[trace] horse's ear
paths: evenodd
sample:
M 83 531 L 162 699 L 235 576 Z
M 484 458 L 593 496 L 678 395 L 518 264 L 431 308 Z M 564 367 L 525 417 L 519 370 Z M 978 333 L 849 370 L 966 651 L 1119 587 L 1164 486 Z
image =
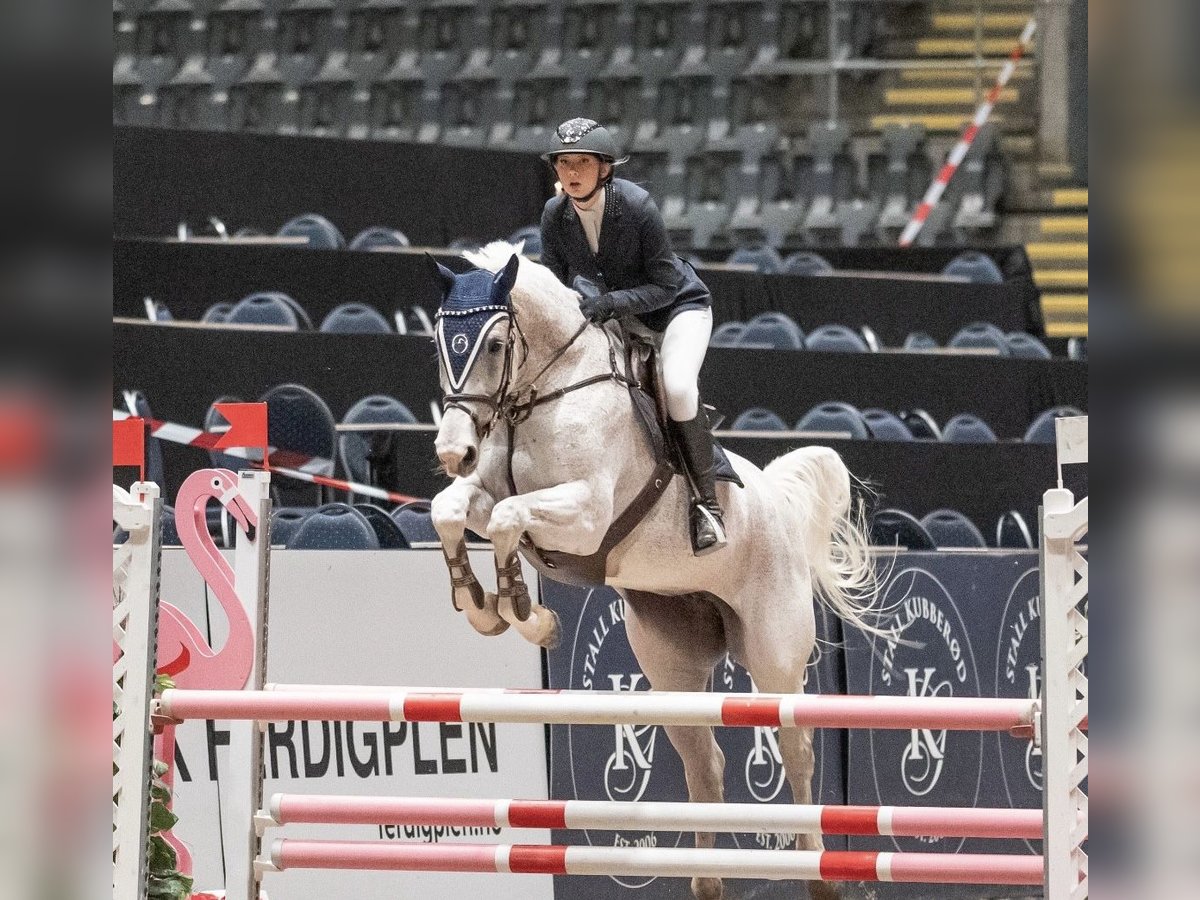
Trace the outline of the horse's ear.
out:
M 494 283 L 501 291 L 505 296 L 510 292 L 516 280 L 520 259 L 519 255 L 514 254 L 505 266 L 496 276 Z
M 455 273 L 436 260 L 432 255 L 425 253 L 424 256 L 428 263 L 431 274 L 440 286 L 442 291 L 443 296 L 447 296 L 454 286 L 456 277 Z

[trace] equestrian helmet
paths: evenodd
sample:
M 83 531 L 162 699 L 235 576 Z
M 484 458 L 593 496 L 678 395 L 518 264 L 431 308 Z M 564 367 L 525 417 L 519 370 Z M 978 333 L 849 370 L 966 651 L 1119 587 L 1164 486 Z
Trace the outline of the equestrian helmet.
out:
M 608 130 L 593 120 L 577 116 L 559 125 L 555 132 L 551 149 L 542 155 L 543 160 L 553 163 L 554 157 L 562 154 L 575 153 L 593 154 L 614 165 L 622 164 L 628 160 L 628 156 L 622 156 L 617 144 Z

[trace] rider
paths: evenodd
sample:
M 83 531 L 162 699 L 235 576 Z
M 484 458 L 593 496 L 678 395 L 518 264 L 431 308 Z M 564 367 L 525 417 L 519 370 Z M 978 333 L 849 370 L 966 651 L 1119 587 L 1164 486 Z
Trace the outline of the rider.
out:
M 582 297 L 580 304 L 584 316 L 596 324 L 619 318 L 625 327 L 652 338 L 658 346 L 668 410 L 697 494 L 689 516 L 694 555 L 703 555 L 725 547 L 726 535 L 714 481 L 714 458 L 708 418 L 699 401 L 698 378 L 712 330 L 711 295 L 691 266 L 671 250 L 661 215 L 649 194 L 637 184 L 613 177 L 614 167 L 626 161 L 609 132 L 593 120 L 575 117 L 558 126 L 551 149 L 541 157 L 551 164 L 564 193 L 546 202 L 541 221 L 541 261 L 566 285 L 581 277 L 598 286 L 599 295 Z

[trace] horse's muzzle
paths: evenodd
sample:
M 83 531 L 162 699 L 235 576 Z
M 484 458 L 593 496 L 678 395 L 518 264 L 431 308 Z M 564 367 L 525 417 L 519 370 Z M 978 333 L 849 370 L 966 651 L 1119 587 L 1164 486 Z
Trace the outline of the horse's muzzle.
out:
M 447 474 L 453 477 L 464 477 L 470 475 L 474 470 L 478 461 L 478 451 L 474 446 L 466 445 L 456 446 L 438 447 L 437 452 L 438 458 Z

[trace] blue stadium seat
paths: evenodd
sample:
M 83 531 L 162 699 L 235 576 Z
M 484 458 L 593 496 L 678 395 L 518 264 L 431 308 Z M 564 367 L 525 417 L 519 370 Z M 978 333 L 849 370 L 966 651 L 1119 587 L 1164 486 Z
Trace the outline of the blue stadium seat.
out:
M 234 305 L 225 322 L 231 324 L 246 324 L 278 326 L 293 330 L 301 330 L 301 321 L 294 307 L 285 299 L 285 295 L 275 292 L 262 292 L 249 295 Z
M 761 407 L 753 407 L 744 411 L 736 417 L 731 426 L 732 431 L 789 431 L 788 425 L 779 415 L 768 409 Z
M 219 302 L 208 307 L 200 319 L 201 323 L 220 324 L 227 322 L 234 308 L 234 304 L 229 302 Z
M 830 323 L 818 327 L 808 334 L 805 339 L 805 348 L 812 351 L 861 353 L 868 352 L 868 346 L 861 336 L 852 329 L 842 324 Z
M 148 319 L 153 322 L 167 322 L 174 321 L 174 316 L 166 305 L 160 301 L 154 300 L 147 298 L 147 311 Z
M 364 483 L 371 483 L 372 456 L 380 460 L 392 450 L 391 431 L 373 432 L 341 432 L 338 437 L 339 455 L 343 469 L 350 479 Z M 416 423 L 416 418 L 405 404 L 394 398 L 384 395 L 371 395 L 360 400 L 352 406 L 343 419 L 344 424 L 368 424 Z
M 375 532 L 380 549 L 408 549 L 408 542 L 396 521 L 392 518 L 386 510 L 376 505 L 368 503 L 356 503 L 353 507 L 366 518 Z
M 903 349 L 907 351 L 918 351 L 938 348 L 939 346 L 936 340 L 930 335 L 923 331 L 918 330 L 909 333 L 906 337 L 903 344 Z
M 302 522 L 314 511 L 314 507 L 278 507 L 272 511 L 271 520 L 271 533 L 270 538 L 272 545 L 279 545 L 287 548 Z
M 811 251 L 800 250 L 790 254 L 783 262 L 781 271 L 786 274 L 801 276 L 819 276 L 831 274 L 835 271 L 831 263 L 821 255 Z
M 866 422 L 861 412 L 850 404 L 838 401 L 831 401 L 813 406 L 796 424 L 796 430 L 815 432 L 837 432 L 846 433 L 853 439 L 868 439 L 871 435 Z
M 182 546 L 176 524 L 174 507 L 163 504 L 161 508 L 161 533 L 160 542 L 161 546 Z
M 870 542 L 872 546 L 888 547 L 918 551 L 930 551 L 938 549 L 934 540 L 918 519 L 903 510 L 890 508 L 878 510 L 871 518 L 870 529 Z
M 415 501 L 399 507 L 391 512 L 391 516 L 397 524 L 410 546 L 419 543 L 440 542 L 440 538 L 433 526 L 430 513 L 430 504 L 425 501 Z
M 1001 284 L 1004 280 L 1003 274 L 993 259 L 989 256 L 978 251 L 968 250 L 958 254 L 943 268 L 942 274 L 954 277 L 967 278 L 971 283 L 982 284 Z
M 521 228 L 511 234 L 507 239 L 509 243 L 524 243 L 522 255 L 540 255 L 542 248 L 540 225 L 529 225 Z
M 903 441 L 913 441 L 914 437 L 908 426 L 895 414 L 886 410 L 875 408 L 863 410 L 862 414 L 873 439 L 880 440 Z
M 358 251 L 367 251 L 384 248 L 409 247 L 411 242 L 402 231 L 384 226 L 372 226 L 363 230 L 350 241 L 348 249 Z
M 288 549 L 305 550 L 379 550 L 379 541 L 369 520 L 358 510 L 344 503 L 329 503 L 315 510 L 302 521 L 289 542 Z
M 778 252 L 773 248 L 765 244 L 749 247 L 740 247 L 733 251 L 726 260 L 726 264 L 752 266 L 756 272 L 763 274 L 777 273 L 782 269 L 783 261 Z
M 930 414 L 923 409 L 915 408 L 911 410 L 900 411 L 899 417 L 909 429 L 916 440 L 923 440 L 940 441 L 942 437 L 942 430 Z
M 738 341 L 738 346 L 765 346 L 775 349 L 804 349 L 804 333 L 796 323 L 784 312 L 768 311 L 754 316 L 747 324 Z
M 335 307 L 323 320 L 320 327 L 321 332 L 332 333 L 374 334 L 391 333 L 393 329 L 387 319 L 374 308 L 360 303 L 346 303 Z
M 1038 338 L 1025 332 L 1009 332 L 1006 337 L 1011 356 L 1018 358 L 1050 359 L 1052 355 L 1047 347 Z
M 345 239 L 338 228 L 325 217 L 314 213 L 308 213 L 293 218 L 282 226 L 277 235 L 281 237 L 302 237 L 307 242 L 303 245 L 311 249 L 343 249 L 347 246 Z
M 998 439 L 993 430 L 979 417 L 969 413 L 961 413 L 954 416 L 942 426 L 942 440 L 947 443 L 965 444 L 996 443 Z
M 1057 418 L 1081 416 L 1085 415 L 1082 411 L 1072 406 L 1062 405 L 1045 410 L 1036 417 L 1030 425 L 1024 437 L 1025 443 L 1033 443 L 1054 444 L 1056 439 L 1056 431 L 1054 422 Z
M 327 464 L 317 467 L 309 466 L 307 471 L 324 476 L 333 476 L 335 445 L 335 421 L 329 408 L 319 396 L 306 387 L 296 384 L 285 384 L 271 388 L 258 399 L 268 405 L 268 435 L 271 446 L 277 449 L 328 460 Z M 288 482 L 281 478 L 277 488 L 283 504 L 290 505 L 303 505 L 315 497 L 319 500 L 322 495 L 321 489 L 310 485 Z
M 931 536 L 938 549 L 955 548 L 986 548 L 987 544 L 980 530 L 969 518 L 959 511 L 951 509 L 940 509 L 929 513 L 921 519 L 921 524 Z
M 736 346 L 740 337 L 747 327 L 745 322 L 731 321 L 720 324 L 713 332 L 710 339 L 710 346 L 729 347 Z
M 1008 341 L 1003 331 L 993 324 L 984 322 L 975 322 L 961 328 L 950 340 L 947 346 L 951 348 L 992 350 L 1002 356 L 1010 356 L 1010 351 Z
M 1035 538 L 1021 513 L 1015 510 L 1009 510 L 999 517 L 996 527 L 996 547 L 1008 549 L 1033 549 L 1036 545 Z

